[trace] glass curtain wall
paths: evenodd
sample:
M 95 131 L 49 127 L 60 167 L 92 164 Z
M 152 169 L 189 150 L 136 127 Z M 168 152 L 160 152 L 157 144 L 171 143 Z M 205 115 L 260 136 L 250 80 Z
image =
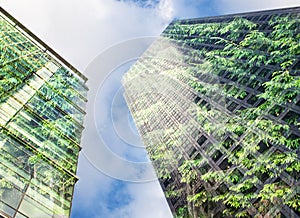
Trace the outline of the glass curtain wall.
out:
M 86 78 L 79 72 L 66 66 L 61 59 L 56 57 L 48 47 L 44 44 L 6 12 L 1 8 L 0 19 L 0 57 L 0 174 L 0 217 L 69 217 L 74 185 L 77 180 L 76 173 L 78 155 L 80 150 L 80 141 L 85 110 L 87 88 L 85 84 Z
M 299 68 L 300 8 L 295 8 L 184 20 L 178 20 L 171 23 L 162 34 L 160 39 L 156 40 L 124 77 L 123 81 L 127 103 L 155 168 L 171 209 L 176 217 L 300 217 L 299 153 L 300 135 L 300 73 Z

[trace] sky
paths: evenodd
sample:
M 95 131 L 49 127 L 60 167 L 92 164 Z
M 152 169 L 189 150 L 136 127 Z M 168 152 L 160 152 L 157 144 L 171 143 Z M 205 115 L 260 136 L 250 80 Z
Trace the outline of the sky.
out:
M 90 90 L 88 94 L 87 114 L 85 120 L 85 129 L 83 133 L 82 144 L 83 148 L 80 155 L 77 174 L 80 178 L 75 187 L 71 217 L 108 218 L 167 218 L 172 217 L 146 152 L 135 128 L 122 94 L 123 90 L 120 81 L 122 76 L 137 59 L 173 19 L 190 18 L 286 7 L 300 6 L 299 0 L 197 0 L 63 0 L 0 0 L 0 5 L 63 57 L 87 76 Z

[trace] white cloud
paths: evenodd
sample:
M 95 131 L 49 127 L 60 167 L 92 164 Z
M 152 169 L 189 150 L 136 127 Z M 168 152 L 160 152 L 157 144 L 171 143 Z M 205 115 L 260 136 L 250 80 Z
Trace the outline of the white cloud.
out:
M 87 161 L 83 158 L 82 157 L 79 161 L 80 167 L 78 170 L 79 177 L 79 181 L 77 183 L 75 187 L 75 194 L 78 204 L 80 201 L 80 209 L 83 210 L 88 210 L 88 209 L 93 207 L 98 198 L 99 192 L 103 195 L 107 194 L 111 188 L 111 178 L 110 178 L 103 174 L 99 173 L 95 168 L 91 167 Z M 78 207 L 77 205 L 74 206 Z
M 139 218 L 143 217 L 144 218 L 167 218 L 172 216 L 169 210 L 165 210 L 167 204 L 164 198 L 162 191 L 153 191 L 160 189 L 158 182 L 150 182 L 152 183 L 132 184 L 128 184 L 128 191 L 134 198 L 131 203 L 123 207 L 113 211 L 107 218 L 117 218 L 117 217 Z
M 31 30 L 72 64 L 80 70 L 84 69 L 94 57 L 113 44 L 123 40 L 141 36 L 148 36 L 157 35 L 163 30 L 167 23 L 152 9 L 140 8 L 134 5 L 110 0 L 91 0 L 83 2 L 80 0 L 67 0 L 63 1 L 57 0 L 48 1 L 44 0 L 29 0 L 25 1 L 11 0 L 2 0 L 1 5 Z
M 159 14 L 160 14 L 161 17 L 167 21 L 173 20 L 172 19 L 174 16 L 174 2 L 171 0 L 161 0 L 159 4 L 157 9 Z

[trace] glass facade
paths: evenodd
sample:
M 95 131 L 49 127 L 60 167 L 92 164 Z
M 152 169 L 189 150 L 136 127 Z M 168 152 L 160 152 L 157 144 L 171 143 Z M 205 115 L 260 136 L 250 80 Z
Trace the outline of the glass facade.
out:
M 160 39 L 156 40 L 124 77 L 125 97 L 137 127 L 147 149 L 174 216 L 179 218 L 200 217 L 300 217 L 300 186 L 299 182 L 300 160 L 299 146 L 300 142 L 300 43 L 300 7 L 295 8 L 282 9 L 213 17 L 173 21 L 163 32 Z
M 87 79 L 9 14 L 1 8 L 0 12 L 0 53 L 1 58 L 0 63 L 0 131 L 0 217 L 69 217 L 74 186 L 77 179 L 76 174 L 77 162 L 80 149 L 80 141 L 85 110 L 87 88 L 85 84 Z

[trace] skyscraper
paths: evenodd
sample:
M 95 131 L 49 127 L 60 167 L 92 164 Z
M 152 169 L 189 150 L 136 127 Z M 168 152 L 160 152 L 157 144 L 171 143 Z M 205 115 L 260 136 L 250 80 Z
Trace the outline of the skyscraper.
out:
M 1 31 L 0 44 L 1 48 L 0 73 L 0 158 L 0 217 L 69 217 L 74 186 L 77 180 L 76 173 L 78 156 L 80 149 L 80 142 L 83 120 L 85 113 L 86 95 L 88 89 L 85 84 L 87 78 L 61 57 L 15 19 L 1 8 L 0 13 L 0 25 Z
M 300 217 L 300 190 L 299 177 L 300 155 L 299 151 L 300 137 L 299 125 L 300 119 L 300 42 L 300 7 L 292 8 L 176 21 L 172 22 L 129 71 L 124 76 L 125 97 L 134 120 L 155 168 L 171 209 L 176 217 Z

